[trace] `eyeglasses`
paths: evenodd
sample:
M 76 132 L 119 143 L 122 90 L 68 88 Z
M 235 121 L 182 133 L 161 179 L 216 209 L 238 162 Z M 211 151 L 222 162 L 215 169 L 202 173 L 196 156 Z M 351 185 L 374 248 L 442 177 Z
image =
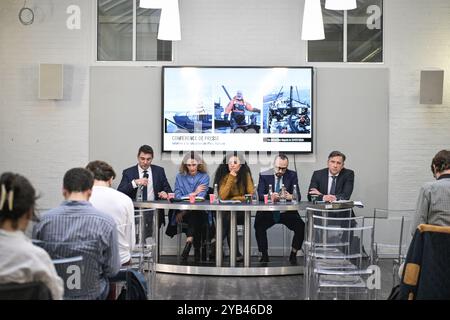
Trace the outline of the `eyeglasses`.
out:
M 287 169 L 287 167 L 276 167 L 274 168 L 278 171 L 286 171 Z
M 199 164 L 186 164 L 186 166 L 191 167 L 191 166 L 194 167 L 198 165 Z

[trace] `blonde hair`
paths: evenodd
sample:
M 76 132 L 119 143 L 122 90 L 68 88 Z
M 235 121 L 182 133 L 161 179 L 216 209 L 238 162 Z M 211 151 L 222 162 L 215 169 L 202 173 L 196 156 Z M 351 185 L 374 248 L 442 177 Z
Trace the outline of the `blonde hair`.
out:
M 188 171 L 187 164 L 188 160 L 192 159 L 196 161 L 198 165 L 197 168 L 198 172 L 205 173 L 207 172 L 207 168 L 206 164 L 198 153 L 192 151 L 187 153 L 186 153 L 184 157 L 180 166 L 179 171 L 182 174 L 188 174 L 189 170 Z

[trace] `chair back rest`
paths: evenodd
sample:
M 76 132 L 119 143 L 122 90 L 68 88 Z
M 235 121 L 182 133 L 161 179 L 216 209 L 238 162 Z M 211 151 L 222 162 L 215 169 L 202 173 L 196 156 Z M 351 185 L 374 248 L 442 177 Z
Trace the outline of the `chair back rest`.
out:
M 373 226 L 366 223 L 366 217 L 357 217 L 351 214 L 351 209 L 329 210 L 313 209 L 310 213 L 307 208 L 308 224 L 311 234 L 309 237 L 310 242 L 307 246 L 307 258 L 312 260 L 314 265 L 321 260 L 334 261 L 337 265 L 350 267 L 360 270 L 364 269 L 373 264 Z
M 136 245 L 141 246 L 148 244 L 154 244 L 155 241 L 154 238 L 156 234 L 155 225 L 155 212 L 157 215 L 157 210 L 153 209 L 143 209 L 139 208 L 135 210 L 135 221 L 136 229 L 135 227 L 136 237 Z
M 0 300 L 52 300 L 51 292 L 45 284 L 41 282 L 29 282 L 27 283 L 10 283 L 0 284 Z
M 374 238 L 378 253 L 381 254 L 392 257 L 396 257 L 400 261 L 406 256 L 409 245 L 411 241 L 411 228 L 415 214 L 415 209 L 410 209 L 394 210 L 392 209 L 374 208 L 373 224 L 375 233 Z
M 449 271 L 450 261 L 450 227 L 421 224 L 417 228 L 407 254 L 405 265 L 400 286 L 400 298 L 409 300 L 420 299 L 450 299 L 450 275 Z
M 103 255 L 97 243 L 97 240 L 85 240 L 87 241 L 64 242 L 38 241 L 34 241 L 35 245 L 42 247 L 51 257 L 58 275 L 64 280 L 64 299 L 96 299 L 101 291 L 101 281 L 105 281 L 102 277 L 102 260 Z

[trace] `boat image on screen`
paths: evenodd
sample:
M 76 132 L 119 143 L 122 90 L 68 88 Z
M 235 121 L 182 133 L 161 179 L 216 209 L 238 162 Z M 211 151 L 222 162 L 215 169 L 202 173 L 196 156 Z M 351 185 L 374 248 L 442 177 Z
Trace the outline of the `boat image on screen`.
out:
M 302 102 L 302 92 L 297 89 L 297 87 L 290 86 L 288 90 L 283 91 L 283 87 L 276 93 L 269 94 L 264 96 L 263 112 L 266 120 L 264 123 L 264 133 L 278 133 L 282 134 L 293 133 L 311 133 L 311 106 L 306 102 Z M 305 92 L 305 96 L 309 94 L 309 92 Z
M 166 114 L 165 123 L 165 133 L 181 133 L 183 132 L 188 133 L 208 133 L 212 131 L 212 114 L 206 112 L 202 106 L 200 106 L 193 112 L 182 112 L 170 113 Z

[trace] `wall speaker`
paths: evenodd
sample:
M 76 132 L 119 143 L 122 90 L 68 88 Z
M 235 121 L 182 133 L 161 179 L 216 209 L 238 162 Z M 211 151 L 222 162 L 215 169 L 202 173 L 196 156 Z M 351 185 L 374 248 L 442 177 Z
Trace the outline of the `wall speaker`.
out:
M 39 99 L 63 99 L 63 64 L 39 64 Z
M 420 78 L 420 104 L 442 104 L 443 96 L 443 86 L 444 70 L 422 70 Z

